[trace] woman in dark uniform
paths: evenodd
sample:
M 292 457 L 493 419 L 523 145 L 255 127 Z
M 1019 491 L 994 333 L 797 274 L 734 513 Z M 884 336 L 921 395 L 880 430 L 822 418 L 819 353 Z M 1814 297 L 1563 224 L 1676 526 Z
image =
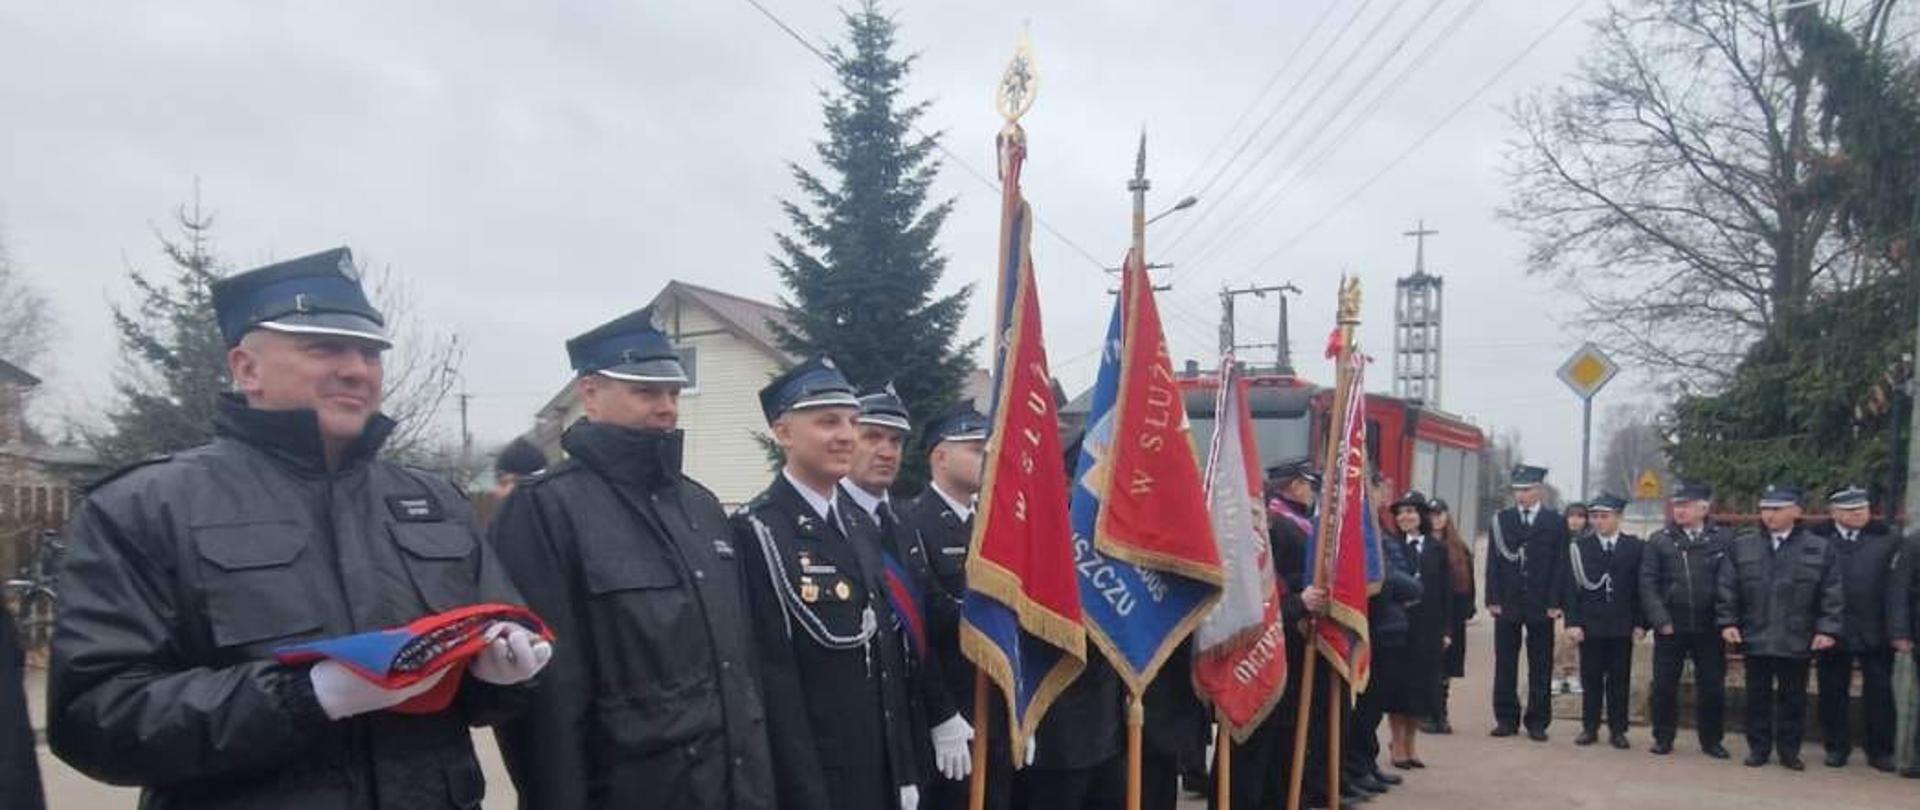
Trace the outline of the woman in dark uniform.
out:
M 1477 589 L 1474 574 L 1473 550 L 1453 521 L 1448 504 L 1443 499 L 1435 498 L 1429 501 L 1430 522 L 1433 534 L 1448 552 L 1449 571 L 1452 599 L 1449 615 L 1449 635 L 1451 641 L 1446 650 L 1437 704 L 1430 721 L 1420 729 L 1426 733 L 1452 734 L 1449 717 L 1450 681 L 1465 676 L 1466 624 L 1476 612 Z
M 1417 753 L 1416 740 L 1420 723 L 1438 709 L 1444 659 L 1450 639 L 1453 596 L 1449 551 L 1433 532 L 1428 501 L 1418 491 L 1409 491 L 1391 505 L 1395 532 L 1386 542 L 1399 543 L 1404 552 L 1398 559 L 1405 572 L 1420 582 L 1423 597 L 1407 606 L 1406 642 L 1399 650 L 1395 670 L 1382 695 L 1389 715 L 1390 756 L 1396 768 L 1425 768 Z

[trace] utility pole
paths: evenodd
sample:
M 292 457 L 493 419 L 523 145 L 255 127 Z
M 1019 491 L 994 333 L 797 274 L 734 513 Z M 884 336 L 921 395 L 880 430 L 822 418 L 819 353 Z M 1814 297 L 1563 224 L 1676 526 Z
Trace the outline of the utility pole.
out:
M 1220 350 L 1223 355 L 1245 348 L 1273 348 L 1276 352 L 1276 363 L 1277 373 L 1292 374 L 1292 367 L 1287 315 L 1287 295 L 1302 292 L 1290 282 L 1277 285 L 1249 286 L 1238 289 L 1225 289 L 1221 290 L 1222 319 L 1220 329 Z M 1244 295 L 1265 298 L 1268 293 L 1278 293 L 1280 308 L 1280 315 L 1277 339 L 1273 344 L 1255 343 L 1238 343 L 1236 337 L 1235 314 L 1235 298 Z
M 456 395 L 458 402 L 461 426 L 462 448 L 462 464 L 472 462 L 473 439 L 469 426 L 469 403 L 474 396 L 463 390 Z

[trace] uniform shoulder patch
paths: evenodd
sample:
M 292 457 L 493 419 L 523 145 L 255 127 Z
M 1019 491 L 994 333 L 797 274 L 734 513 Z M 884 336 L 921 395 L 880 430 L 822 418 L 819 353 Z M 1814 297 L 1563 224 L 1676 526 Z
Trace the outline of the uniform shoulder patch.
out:
M 162 454 L 128 464 L 89 482 L 82 486 L 83 492 L 90 493 L 115 481 L 137 470 L 147 467 L 168 462 L 173 459 L 173 454 Z

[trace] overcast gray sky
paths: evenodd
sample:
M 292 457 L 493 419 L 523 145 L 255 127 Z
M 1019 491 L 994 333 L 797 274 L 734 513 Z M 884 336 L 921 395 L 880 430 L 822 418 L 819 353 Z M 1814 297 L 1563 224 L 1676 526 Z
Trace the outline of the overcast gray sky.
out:
M 206 206 L 218 214 L 218 247 L 236 268 L 348 243 L 365 262 L 390 265 L 413 281 L 422 318 L 468 343 L 466 375 L 479 442 L 500 442 L 530 425 L 531 413 L 567 379 L 563 339 L 645 302 L 674 277 L 772 301 L 781 289 L 765 258 L 782 223 L 776 201 L 794 193 L 785 162 L 811 160 L 829 70 L 744 1 L 539 3 L 461 2 L 287 4 L 10 2 L 0 9 L 0 227 L 13 258 L 49 292 L 64 328 L 48 376 L 47 415 L 94 412 L 111 400 L 107 373 L 117 357 L 105 305 L 127 299 L 125 267 L 161 268 L 151 230 L 200 183 Z M 1162 305 L 1176 357 L 1211 357 L 1221 284 L 1291 280 L 1305 291 L 1293 308 L 1296 362 L 1308 377 L 1332 377 L 1318 350 L 1332 322 L 1334 279 L 1344 270 L 1362 277 L 1368 297 L 1362 339 L 1378 356 L 1371 388 L 1388 386 L 1392 281 L 1412 268 L 1413 242 L 1400 234 L 1422 219 L 1442 233 L 1428 243 L 1429 268 L 1446 278 L 1445 406 L 1493 430 L 1520 430 L 1530 458 L 1552 465 L 1563 487 L 1577 481 L 1579 406 L 1552 373 L 1583 337 L 1558 324 L 1567 301 L 1549 281 L 1523 275 L 1524 243 L 1494 215 L 1507 194 L 1500 167 L 1508 129 L 1500 108 L 1523 91 L 1560 82 L 1577 65 L 1598 0 L 1306 0 L 1282 2 L 891 2 L 902 46 L 920 54 L 910 95 L 935 102 L 926 122 L 971 169 L 991 174 L 996 120 L 991 91 L 1025 21 L 1044 82 L 1028 127 L 1027 193 L 1037 212 L 1079 248 L 1042 233 L 1035 243 L 1050 356 L 1070 389 L 1090 381 L 1108 305 L 1106 276 L 1080 250 L 1116 265 L 1127 244 L 1127 180 L 1140 127 L 1148 129 L 1154 211 L 1202 187 L 1261 119 L 1273 120 L 1192 209 L 1154 226 L 1148 253 L 1176 263 Z M 947 285 L 981 282 L 968 330 L 984 333 L 998 214 L 995 192 L 951 160 L 937 189 L 958 202 L 941 240 L 951 262 Z M 825 0 L 764 0 L 768 8 L 815 41 L 841 36 L 837 6 Z M 1273 303 L 1242 299 L 1240 330 L 1263 338 L 1274 329 Z M 1379 173 L 1498 73 L 1491 87 L 1384 175 Z M 1500 71 L 1549 28 L 1542 44 L 1503 75 Z M 1629 399 L 1625 377 L 1600 402 Z

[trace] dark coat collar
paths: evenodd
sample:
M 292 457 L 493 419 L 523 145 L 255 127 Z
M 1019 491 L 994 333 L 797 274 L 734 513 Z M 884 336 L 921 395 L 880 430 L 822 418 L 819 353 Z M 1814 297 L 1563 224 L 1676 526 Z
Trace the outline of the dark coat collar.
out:
M 643 430 L 593 422 L 582 418 L 569 427 L 560 440 L 562 448 L 583 465 L 610 480 L 638 485 L 650 489 L 661 488 L 677 481 L 681 474 L 684 440 L 683 431 Z
M 317 414 L 309 409 L 278 411 L 258 409 L 249 406 L 239 394 L 228 393 L 221 396 L 215 416 L 215 434 L 251 446 L 298 473 L 311 476 L 319 476 L 350 471 L 365 465 L 375 457 L 396 426 L 394 420 L 378 412 L 371 417 L 360 436 L 348 449 L 337 470 L 328 471 Z

